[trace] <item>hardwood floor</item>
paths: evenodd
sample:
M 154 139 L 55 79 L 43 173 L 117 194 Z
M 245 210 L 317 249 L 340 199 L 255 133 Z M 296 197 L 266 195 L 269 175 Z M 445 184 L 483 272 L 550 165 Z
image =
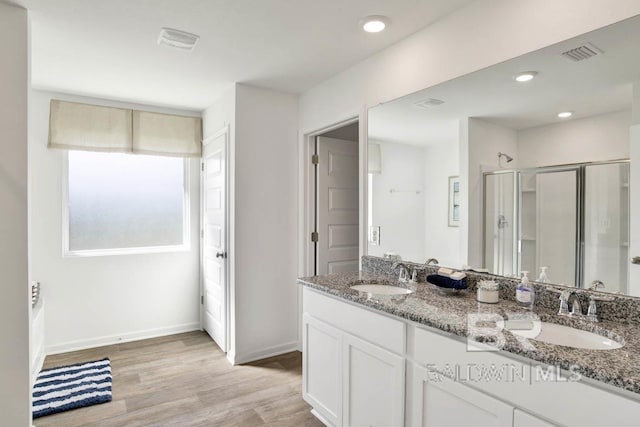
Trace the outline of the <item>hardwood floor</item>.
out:
M 310 407 L 303 401 L 301 391 L 301 353 L 295 352 L 240 366 L 231 366 L 215 343 L 202 331 L 110 346 L 46 357 L 45 368 L 88 361 L 108 357 L 112 360 L 113 398 L 112 402 L 74 410 L 36 419 L 35 427 L 56 426 L 72 427 L 77 426 L 243 426 L 314 427 L 323 425 L 310 412 Z

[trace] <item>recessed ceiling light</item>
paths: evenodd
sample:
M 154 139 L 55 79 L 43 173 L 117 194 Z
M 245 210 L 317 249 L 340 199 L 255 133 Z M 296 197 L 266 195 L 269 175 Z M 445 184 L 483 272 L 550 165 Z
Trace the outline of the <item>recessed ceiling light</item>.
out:
M 390 21 L 387 17 L 379 15 L 372 15 L 365 18 L 361 21 L 361 25 L 364 31 L 371 33 L 376 33 L 382 31 L 389 25 Z
M 570 111 L 564 111 L 566 112 L 561 112 L 557 114 L 557 117 L 562 118 L 566 118 L 571 117 L 573 113 Z
M 518 82 L 527 82 L 535 78 L 538 73 L 535 71 L 525 71 L 527 72 L 522 72 L 513 77 Z
M 423 109 L 436 107 L 441 105 L 445 102 L 443 100 L 432 98 L 427 98 L 422 100 L 421 100 L 414 103 L 414 107 L 415 106 L 419 108 L 423 108 Z

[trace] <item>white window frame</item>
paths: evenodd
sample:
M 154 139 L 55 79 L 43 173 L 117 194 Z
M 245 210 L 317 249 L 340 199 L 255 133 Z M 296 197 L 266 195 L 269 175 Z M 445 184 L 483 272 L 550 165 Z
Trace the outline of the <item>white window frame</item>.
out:
M 84 250 L 69 250 L 69 158 L 68 151 L 63 154 L 62 181 L 62 254 L 63 258 L 88 257 L 122 255 L 145 254 L 177 252 L 185 252 L 189 251 L 191 246 L 190 229 L 190 158 L 183 158 L 183 170 L 184 174 L 183 183 L 184 187 L 183 208 L 183 243 L 179 245 L 152 246 L 125 248 L 98 249 Z

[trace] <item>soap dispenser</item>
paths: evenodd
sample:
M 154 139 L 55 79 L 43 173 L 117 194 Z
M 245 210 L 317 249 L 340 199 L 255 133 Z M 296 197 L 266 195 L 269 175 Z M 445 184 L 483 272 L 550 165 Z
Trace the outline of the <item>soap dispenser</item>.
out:
M 548 267 L 547 266 L 543 266 L 541 267 L 540 268 L 541 272 L 537 281 L 543 283 L 549 283 L 550 281 L 547 275 L 547 271 Z
M 529 281 L 528 276 L 528 271 L 522 271 L 522 278 L 520 283 L 517 287 L 516 292 L 516 297 L 517 303 L 521 306 L 532 310 L 534 305 L 535 297 L 535 290 Z

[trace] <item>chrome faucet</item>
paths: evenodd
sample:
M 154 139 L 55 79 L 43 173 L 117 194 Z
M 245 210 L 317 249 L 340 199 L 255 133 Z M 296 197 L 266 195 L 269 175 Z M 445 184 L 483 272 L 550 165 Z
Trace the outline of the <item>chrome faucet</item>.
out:
M 559 298 L 560 304 L 558 315 L 563 316 L 582 316 L 582 311 L 581 306 L 576 293 L 570 289 L 563 290 L 555 290 L 561 294 Z M 571 312 L 569 310 L 569 303 L 572 295 L 574 297 Z
M 435 258 L 429 258 L 424 264 L 425 266 L 434 265 L 438 265 L 439 263 L 437 259 Z
M 577 294 L 574 292 L 572 292 L 573 297 L 573 301 L 570 315 L 578 317 L 583 316 L 581 305 L 578 298 Z M 570 294 L 568 301 L 567 299 L 567 303 L 570 303 L 571 298 Z
M 405 282 L 409 276 L 410 272 L 410 267 L 408 267 L 405 263 L 401 262 L 394 262 L 392 265 L 392 269 L 396 270 L 396 268 L 400 267 L 400 270 L 398 280 L 402 282 Z
M 394 262 L 392 265 L 392 269 L 396 269 L 400 266 L 399 281 L 404 282 L 408 282 L 412 283 L 417 281 L 418 270 L 423 270 L 419 267 L 411 267 L 402 262 Z

